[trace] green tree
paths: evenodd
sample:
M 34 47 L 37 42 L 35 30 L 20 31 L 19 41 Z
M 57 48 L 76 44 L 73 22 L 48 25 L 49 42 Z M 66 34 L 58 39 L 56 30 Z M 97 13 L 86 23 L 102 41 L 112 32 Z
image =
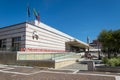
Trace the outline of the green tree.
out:
M 115 52 L 118 53 L 120 50 L 120 28 L 119 30 L 115 30 L 113 33 L 114 41 Z
M 113 54 L 114 52 L 114 56 L 117 56 L 117 52 L 119 51 L 120 47 L 120 30 L 114 30 L 116 31 L 108 30 L 110 31 L 104 30 L 102 30 L 99 35 L 98 38 L 99 42 L 103 43 L 102 44 L 102 50 L 108 54 L 108 58 L 112 57 L 111 56 L 111 52 Z

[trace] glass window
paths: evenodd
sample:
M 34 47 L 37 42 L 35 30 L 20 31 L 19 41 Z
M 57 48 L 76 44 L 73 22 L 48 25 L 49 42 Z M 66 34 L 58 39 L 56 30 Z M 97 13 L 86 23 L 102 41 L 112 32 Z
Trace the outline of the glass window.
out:
M 0 50 L 6 50 L 6 39 L 2 39 L 1 41 L 0 39 Z
M 21 37 L 15 37 L 13 38 L 12 39 L 12 50 L 15 51 L 19 51 L 21 47 Z

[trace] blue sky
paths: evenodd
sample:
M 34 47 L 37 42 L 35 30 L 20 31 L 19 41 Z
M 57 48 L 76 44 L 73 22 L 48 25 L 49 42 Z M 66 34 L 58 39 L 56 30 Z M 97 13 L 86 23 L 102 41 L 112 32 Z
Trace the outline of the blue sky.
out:
M 92 42 L 92 40 L 96 39 L 100 31 L 104 29 L 110 30 L 111 29 L 113 30 L 120 29 L 120 0 L 0 0 L 0 27 L 3 27 L 21 22 L 23 22 L 27 20 L 27 12 L 26 8 L 28 3 L 29 3 L 31 11 L 31 17 L 30 19 L 34 20 L 33 12 L 32 9 L 34 8 L 38 11 L 40 12 L 40 18 L 41 22 L 42 22 L 55 28 L 76 38 L 81 40 L 85 42 L 88 35 L 90 38 L 90 42 Z

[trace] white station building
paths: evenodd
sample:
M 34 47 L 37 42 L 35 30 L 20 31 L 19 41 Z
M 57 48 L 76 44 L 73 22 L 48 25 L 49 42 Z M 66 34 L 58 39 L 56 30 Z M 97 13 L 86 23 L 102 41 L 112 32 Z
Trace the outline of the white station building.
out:
M 28 21 L 30 22 L 25 22 L 16 24 L 9 26 L 1 28 L 0 29 L 0 50 L 5 51 L 11 51 L 32 52 L 49 53 L 66 52 L 78 52 L 83 51 L 90 46 L 88 44 L 81 41 L 66 34 L 45 24 L 41 22 L 40 23 L 36 21 Z
M 0 61 L 2 61 L 2 63 L 13 64 L 20 61 L 20 64 L 33 64 L 39 66 L 53 67 L 56 68 L 64 66 L 72 63 L 76 61 L 75 60 L 67 59 L 65 59 L 69 57 L 67 56 L 72 56 L 72 58 L 74 54 L 77 55 L 76 53 L 80 53 L 81 55 L 81 52 L 85 52 L 85 50 L 89 48 L 89 46 L 88 44 L 81 41 L 62 32 L 47 25 L 41 22 L 35 21 L 27 21 L 29 22 L 24 22 L 1 28 L 0 29 Z M 61 60 L 63 61 L 59 60 L 60 61 L 59 63 L 57 59 L 59 59 L 61 58 L 65 58 Z M 42 63 L 41 61 L 42 59 Z M 12 54 L 13 53 L 15 54 Z M 49 62 L 50 61 L 52 62 Z
M 3 61 L 9 58 L 10 58 L 8 61 L 14 58 L 15 60 L 20 61 L 29 61 L 51 60 L 55 60 L 56 57 L 62 58 L 61 57 L 65 59 L 65 54 L 68 58 L 68 55 L 72 53 L 76 53 L 85 52 L 86 49 L 90 47 L 89 46 L 88 44 L 81 41 L 62 32 L 47 25 L 41 22 L 35 21 L 30 21 L 28 22 L 24 22 L 20 23 L 5 27 L 1 28 L 0 29 L 0 53 L 2 53 L 1 58 Z M 9 52 L 12 53 L 14 52 L 13 57 L 9 54 Z M 3 52 L 7 54 L 5 58 L 5 55 L 3 53 Z M 42 63 L 39 62 L 39 63 L 41 67 Z M 47 64 L 49 67 L 49 62 Z M 57 66 L 59 67 L 60 65 L 58 64 Z M 8 56 L 11 56 L 11 59 L 10 57 Z M 57 63 L 53 64 L 56 65 L 56 64 Z M 67 61 L 66 64 L 68 63 Z M 72 54 L 71 56 L 73 56 Z M 44 65 L 44 63 L 42 64 Z M 17 56 L 14 56 L 15 55 Z

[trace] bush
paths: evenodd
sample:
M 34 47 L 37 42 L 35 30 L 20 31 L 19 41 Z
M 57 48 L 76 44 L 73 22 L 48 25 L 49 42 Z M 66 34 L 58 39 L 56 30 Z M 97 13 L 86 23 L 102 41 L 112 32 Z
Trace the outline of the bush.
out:
M 102 60 L 103 63 L 106 64 L 108 63 L 108 58 L 106 57 L 105 56 Z
M 113 58 L 109 59 L 107 58 L 103 58 L 103 60 L 102 60 L 104 64 L 114 67 L 116 66 L 120 66 L 120 58 Z
M 117 66 L 118 64 L 118 60 L 115 58 L 110 59 L 108 61 L 108 65 L 112 66 L 113 67 Z

